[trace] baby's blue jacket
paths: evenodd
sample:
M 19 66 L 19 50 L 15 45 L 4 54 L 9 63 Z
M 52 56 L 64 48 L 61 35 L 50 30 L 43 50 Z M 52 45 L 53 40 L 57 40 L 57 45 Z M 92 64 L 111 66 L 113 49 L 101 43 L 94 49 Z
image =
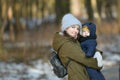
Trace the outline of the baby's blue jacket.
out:
M 87 57 L 93 57 L 95 53 L 97 44 L 96 37 L 97 39 L 96 32 L 96 25 L 93 23 L 89 22 L 84 24 L 83 23 L 83 27 L 84 25 L 88 26 L 88 27 L 90 31 L 90 36 L 88 37 L 81 37 L 80 40 L 80 45 L 83 50 L 85 53 Z M 105 80 L 105 79 L 102 73 L 99 71 L 95 69 L 88 67 L 86 67 L 86 69 L 90 77 L 90 80 Z

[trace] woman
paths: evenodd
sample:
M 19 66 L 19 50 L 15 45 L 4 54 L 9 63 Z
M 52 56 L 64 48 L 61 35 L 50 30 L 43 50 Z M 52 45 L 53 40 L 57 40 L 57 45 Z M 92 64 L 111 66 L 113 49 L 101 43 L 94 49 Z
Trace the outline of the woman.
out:
M 97 70 L 101 69 L 101 65 L 100 67 L 96 66 L 99 64 L 97 64 L 97 60 L 93 58 L 87 58 L 79 45 L 79 42 L 77 40 L 78 35 L 80 31 L 81 26 L 82 26 L 79 20 L 76 18 L 71 14 L 66 14 L 62 19 L 62 23 L 61 32 L 59 32 L 55 33 L 55 35 L 53 41 L 53 45 L 54 51 L 55 49 L 58 53 L 59 51 L 59 56 L 61 60 L 64 65 L 65 66 L 66 66 L 68 73 L 68 80 L 90 80 L 87 72 L 85 66 L 97 69 L 99 69 Z

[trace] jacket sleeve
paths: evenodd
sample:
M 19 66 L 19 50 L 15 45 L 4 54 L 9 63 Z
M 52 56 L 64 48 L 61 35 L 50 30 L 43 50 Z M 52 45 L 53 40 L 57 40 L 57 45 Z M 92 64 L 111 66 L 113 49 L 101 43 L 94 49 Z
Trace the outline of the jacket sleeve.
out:
M 60 54 L 61 53 L 65 54 L 63 55 L 79 63 L 84 65 L 85 66 L 93 68 L 100 70 L 101 68 L 102 67 L 98 67 L 97 64 L 97 60 L 93 58 L 89 58 L 85 56 L 85 54 L 82 50 L 80 46 L 76 44 L 73 45 L 72 43 L 68 42 L 66 43 L 64 43 L 66 44 L 62 46 L 60 50 Z

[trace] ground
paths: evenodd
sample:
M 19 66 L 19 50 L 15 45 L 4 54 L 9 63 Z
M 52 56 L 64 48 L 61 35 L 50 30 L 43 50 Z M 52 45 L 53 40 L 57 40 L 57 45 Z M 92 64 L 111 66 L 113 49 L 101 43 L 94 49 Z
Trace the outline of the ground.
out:
M 119 68 L 120 70 L 120 65 L 116 64 L 118 65 L 116 65 L 109 67 L 106 69 L 102 71 L 106 79 L 107 80 L 120 80 L 119 78 L 120 76 L 120 72 Z
M 4 46 L 4 53 L 2 54 L 0 54 L 0 60 L 3 64 L 1 64 L 3 67 L 3 69 L 6 65 L 10 66 L 7 68 L 9 70 L 4 73 L 0 72 L 0 75 L 1 77 L 0 80 L 3 80 L 8 75 L 13 78 L 19 75 L 19 74 L 14 76 L 12 75 L 10 75 L 14 73 L 14 71 L 10 72 L 8 72 L 14 69 L 14 68 L 16 69 L 15 72 L 18 73 L 19 73 L 19 71 L 15 68 L 16 66 L 13 67 L 13 65 L 9 65 L 9 62 L 12 64 L 16 63 L 17 61 L 18 65 L 22 63 L 23 65 L 25 62 L 25 65 L 32 61 L 41 60 L 41 59 L 46 62 L 48 62 L 49 55 L 49 51 L 51 46 L 53 35 L 56 31 L 59 31 L 59 27 L 53 24 L 51 25 L 44 25 L 39 28 L 40 29 L 30 30 L 26 31 L 20 34 L 19 35 L 19 36 L 15 42 L 7 41 L 9 40 L 4 41 L 3 48 Z M 112 58 L 113 61 L 115 61 L 117 61 L 114 59 L 118 59 L 116 60 L 120 61 L 120 50 L 119 52 L 120 46 L 119 47 L 120 40 L 120 36 L 118 35 L 112 34 L 114 35 L 105 35 L 101 34 L 103 35 L 98 36 L 98 48 L 104 51 L 104 55 L 102 56 L 106 57 L 103 59 L 108 59 L 108 60 Z M 112 61 L 111 61 L 103 63 L 105 64 L 105 67 L 102 71 L 106 79 L 107 80 L 119 80 L 119 66 L 118 64 L 110 65 L 106 65 L 107 64 Z M 26 73 L 23 68 L 23 72 L 20 71 L 20 74 L 21 74 L 23 78 L 23 75 L 24 74 L 26 74 Z M 112 56 L 114 55 L 113 52 L 118 54 L 117 55 L 116 57 Z M 42 70 L 37 70 L 38 74 L 41 74 L 38 72 Z M 107 32 L 105 28 L 104 27 L 104 32 Z M 44 78 L 44 76 L 41 77 L 41 75 L 38 77 Z M 39 67 L 43 66 L 44 67 L 43 65 L 39 65 Z M 35 77 L 33 80 L 37 80 Z M 31 66 L 28 66 L 28 70 L 29 68 Z M 116 32 L 114 29 L 113 32 Z M 48 71 L 50 66 L 49 64 Z M 3 65 L 5 62 L 5 65 L 3 66 Z M 2 77 L 2 75 L 3 75 L 5 76 Z M 108 52 L 105 52 L 106 50 Z M 2 69 L 2 68 L 0 69 L 1 71 Z M 32 75 L 31 72 L 30 74 Z M 42 79 L 45 80 L 47 79 Z M 6 63 L 7 62 L 8 62 L 7 64 Z M 17 80 L 19 80 L 18 78 Z M 31 71 L 31 68 L 30 69 Z M 5 74 L 6 73 L 8 74 Z M 21 73 L 24 73 L 22 74 Z

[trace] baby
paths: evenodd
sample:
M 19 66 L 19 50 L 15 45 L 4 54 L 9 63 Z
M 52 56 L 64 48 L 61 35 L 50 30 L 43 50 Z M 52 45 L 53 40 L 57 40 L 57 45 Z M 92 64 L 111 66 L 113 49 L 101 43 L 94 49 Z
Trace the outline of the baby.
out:
M 82 32 L 79 42 L 80 40 L 80 45 L 84 52 L 85 52 L 87 58 L 88 57 L 92 57 L 96 58 L 96 56 L 99 56 L 99 51 L 97 55 L 95 54 L 96 50 L 97 43 L 96 38 L 97 38 L 96 33 L 96 25 L 94 23 L 88 22 L 84 24 L 83 24 L 82 28 Z M 102 73 L 99 71 L 95 69 L 88 67 L 86 67 L 88 73 L 90 77 L 90 80 L 105 80 L 105 79 Z M 99 65 L 101 65 L 100 63 Z

